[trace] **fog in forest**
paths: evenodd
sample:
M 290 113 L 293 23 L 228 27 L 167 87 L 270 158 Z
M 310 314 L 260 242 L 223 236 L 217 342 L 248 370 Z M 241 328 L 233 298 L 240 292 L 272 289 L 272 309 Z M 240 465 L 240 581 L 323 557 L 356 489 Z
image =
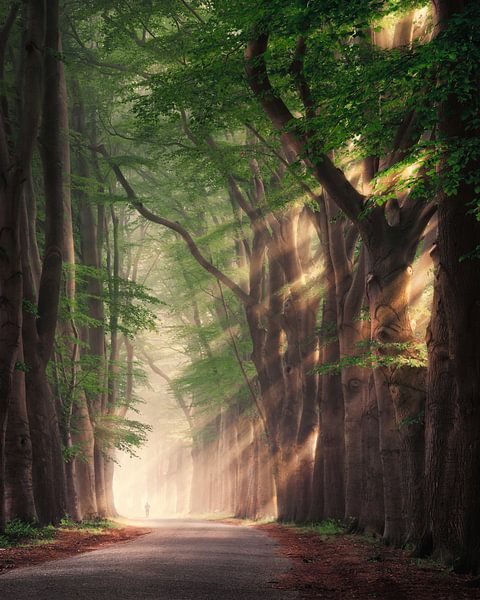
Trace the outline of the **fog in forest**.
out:
M 114 491 L 117 510 L 121 516 L 136 519 L 145 517 L 145 503 L 150 504 L 150 518 L 160 518 L 186 515 L 190 503 L 191 461 L 191 442 L 182 412 L 176 404 L 167 383 L 158 375 L 150 372 L 148 386 L 137 390 L 140 400 L 141 420 L 151 427 L 147 442 L 135 451 L 135 456 L 122 452 L 118 454 L 114 480 Z M 174 359 L 157 361 L 164 370 L 170 370 L 171 374 L 175 373 Z
M 222 517 L 334 528 L 373 536 L 392 548 L 411 548 L 416 558 L 432 557 L 461 573 L 480 574 L 480 280 L 478 270 L 480 251 L 480 2 L 472 0 L 410 0 L 299 2 L 284 0 L 171 0 L 167 2 L 103 0 L 18 0 L 0 3 L 0 539 L 8 545 L 16 527 L 99 524 L 107 530 L 111 518 Z

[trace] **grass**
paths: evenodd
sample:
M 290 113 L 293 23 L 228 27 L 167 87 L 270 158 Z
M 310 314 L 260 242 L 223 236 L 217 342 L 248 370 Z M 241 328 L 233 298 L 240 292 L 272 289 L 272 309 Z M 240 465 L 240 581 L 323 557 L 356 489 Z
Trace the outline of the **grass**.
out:
M 55 538 L 58 531 L 65 530 L 74 530 L 89 533 L 98 534 L 110 529 L 114 529 L 120 527 L 120 525 L 112 521 L 105 519 L 91 519 L 78 522 L 73 521 L 66 516 L 60 523 L 58 527 L 51 525 L 43 527 L 33 523 L 27 523 L 17 519 L 9 522 L 6 526 L 4 532 L 0 534 L 0 549 L 19 547 L 25 547 L 51 543 Z
M 338 521 L 330 519 L 317 524 L 313 524 L 305 527 L 306 530 L 321 535 L 331 536 L 345 533 L 345 527 L 341 525 Z
M 32 545 L 41 543 L 45 543 L 54 539 L 56 534 L 56 530 L 54 526 L 50 525 L 43 527 L 30 523 L 23 522 L 16 519 L 7 524 L 4 531 L 0 536 L 0 548 L 16 547 L 27 544 Z
M 64 517 L 60 523 L 60 529 L 74 530 L 83 531 L 96 534 L 106 530 L 119 528 L 121 526 L 113 521 L 106 519 L 87 519 L 80 522 L 74 521 L 67 517 Z
M 328 519 L 319 523 L 314 523 L 302 525 L 298 525 L 293 523 L 280 523 L 281 525 L 295 528 L 302 532 L 313 533 L 323 536 L 332 536 L 337 535 L 344 534 L 346 531 L 345 527 L 338 521 L 332 519 Z

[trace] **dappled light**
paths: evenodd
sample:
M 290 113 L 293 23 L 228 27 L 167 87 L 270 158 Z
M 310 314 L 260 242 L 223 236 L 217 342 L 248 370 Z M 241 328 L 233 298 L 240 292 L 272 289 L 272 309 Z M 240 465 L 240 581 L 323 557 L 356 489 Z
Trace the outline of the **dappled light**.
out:
M 480 89 L 480 4 L 474 0 L 406 0 L 302 2 L 283 0 L 135 0 L 11 0 L 0 5 L 0 571 L 97 548 L 98 562 L 71 558 L 56 573 L 47 569 L 52 600 L 63 600 L 61 579 L 72 572 L 81 598 L 130 598 L 190 598 L 198 581 L 198 598 L 304 598 L 418 600 L 435 597 L 436 569 L 450 569 L 439 599 L 480 598 L 480 399 Z M 11 582 L 12 599 L 22 580 L 14 574 L 0 579 Z M 101 548 L 129 539 L 124 548 Z

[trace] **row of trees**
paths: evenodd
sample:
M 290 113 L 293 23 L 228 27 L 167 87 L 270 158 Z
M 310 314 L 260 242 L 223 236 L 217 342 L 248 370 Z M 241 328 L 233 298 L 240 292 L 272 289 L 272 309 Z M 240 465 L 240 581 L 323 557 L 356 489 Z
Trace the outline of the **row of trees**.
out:
M 132 240 L 140 233 L 125 227 L 126 209 L 114 207 L 111 187 L 83 140 L 94 135 L 94 123 L 86 124 L 86 109 L 81 94 L 74 96 L 75 79 L 67 79 L 63 62 L 59 2 L 24 1 L 2 8 L 4 24 L 0 34 L 1 105 L 0 110 L 1 277 L 0 410 L 0 528 L 8 520 L 20 519 L 28 522 L 57 523 L 67 514 L 75 520 L 115 514 L 112 486 L 115 449 L 136 446 L 145 439 L 147 427 L 124 416 L 134 403 L 133 386 L 136 375 L 131 338 L 140 330 L 153 326 L 154 317 L 150 309 L 157 301 L 134 281 L 139 258 Z
M 478 219 L 478 7 L 473 0 L 300 3 L 283 1 L 218 0 L 212 3 L 173 1 L 159 5 L 110 0 L 70 3 L 63 17 L 65 43 L 61 61 L 58 52 L 44 52 L 43 60 L 70 71 L 71 136 L 62 138 L 59 108 L 44 110 L 43 123 L 52 118 L 62 140 L 69 140 L 75 155 L 80 201 L 95 175 L 94 194 L 110 198 L 109 240 L 102 239 L 104 216 L 81 220 L 81 239 L 90 232 L 81 253 L 85 265 L 98 270 L 107 248 L 110 293 L 119 298 L 119 272 L 134 281 L 139 271 L 169 307 L 169 325 L 190 364 L 170 384 L 192 439 L 192 497 L 196 513 L 229 506 L 239 515 L 256 516 L 276 510 L 279 520 L 302 522 L 327 518 L 346 520 L 354 528 L 380 533 L 389 544 L 413 543 L 418 554 L 432 553 L 454 562 L 459 570 L 477 570 L 479 537 L 479 281 L 475 276 L 480 227 Z M 16 273 L 17 233 L 5 244 L 2 297 L 7 298 L 2 331 L 11 331 L 10 348 L 17 346 L 22 293 L 9 275 Z M 114 302 L 109 310 L 107 391 L 88 405 L 97 431 L 97 414 L 117 414 L 115 366 L 119 357 L 119 313 Z M 161 241 L 157 269 L 139 255 L 122 266 L 117 248 L 120 231 L 150 223 L 148 231 Z M 39 295 L 29 301 L 37 312 L 24 318 L 44 334 L 43 311 L 56 303 Z M 87 327 L 90 356 L 104 356 L 106 327 Z M 54 240 L 51 259 L 49 236 L 53 229 L 45 212 L 44 268 L 56 265 L 61 244 Z M 42 342 L 26 362 L 25 378 L 44 372 L 53 351 L 46 353 L 43 370 L 34 366 L 47 346 Z M 101 321 L 98 277 L 89 277 L 90 318 Z M 9 398 L 14 365 L 19 361 L 8 352 L 4 381 Z M 83 463 L 97 478 L 104 450 Z M 154 369 L 155 358 L 143 342 L 136 351 Z M 53 85 L 45 86 L 45 97 L 63 98 Z M 47 290 L 59 297 L 60 279 Z M 48 206 L 48 176 L 44 174 L 45 206 Z M 21 197 L 27 188 L 22 177 L 17 185 Z M 31 161 L 32 151 L 21 159 L 22 168 Z M 65 162 L 46 158 L 51 168 Z M 55 331 L 57 315 L 49 313 Z

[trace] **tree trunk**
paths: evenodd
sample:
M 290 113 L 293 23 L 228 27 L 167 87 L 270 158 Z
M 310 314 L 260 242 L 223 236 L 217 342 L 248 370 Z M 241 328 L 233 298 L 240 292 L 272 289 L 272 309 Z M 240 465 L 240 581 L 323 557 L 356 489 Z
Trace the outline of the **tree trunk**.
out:
M 381 536 L 384 532 L 385 526 L 384 492 L 383 487 L 383 473 L 379 440 L 379 415 L 375 387 L 374 376 L 371 375 L 369 384 L 363 391 L 363 404 L 361 430 L 362 434 L 362 499 L 359 526 L 360 530 Z
M 72 418 L 72 439 L 73 443 L 79 446 L 79 453 L 75 459 L 75 470 L 78 489 L 78 493 L 81 516 L 85 519 L 91 519 L 98 516 L 95 487 L 94 443 L 93 429 L 85 396 L 81 394 L 77 402 L 74 402 Z
M 27 4 L 27 24 L 25 36 L 22 40 L 22 72 L 20 96 L 22 105 L 22 113 L 19 117 L 19 128 L 13 153 L 7 143 L 8 133 L 4 119 L 0 124 L 0 172 L 2 183 L 0 187 L 0 282 L 0 464 L 0 531 L 4 529 L 5 519 L 4 509 L 5 503 L 4 493 L 5 439 L 9 399 L 12 391 L 14 373 L 22 327 L 22 278 L 20 236 L 19 230 L 21 218 L 22 191 L 29 172 L 40 119 L 43 78 L 42 50 L 45 38 L 45 7 L 43 2 L 31 0 Z M 5 47 L 19 8 L 16 4 L 11 9 L 2 32 L 4 38 Z M 0 66 L 3 80 L 4 52 Z
M 17 368 L 14 375 L 14 383 L 9 404 L 8 420 L 5 445 L 6 455 L 5 478 L 5 511 L 7 521 L 18 519 L 25 522 L 37 522 L 37 516 L 33 491 L 32 468 L 32 445 L 26 403 L 25 373 L 21 368 Z M 18 365 L 24 365 L 22 348 L 18 356 Z
M 108 517 L 117 517 L 119 516 L 116 508 L 113 490 L 113 486 L 115 461 L 115 452 L 111 449 L 108 454 L 105 458 L 104 467 L 105 465 L 105 490 L 107 507 Z
M 322 391 L 320 411 L 321 417 L 321 429 L 324 479 L 323 484 L 324 497 L 323 502 L 323 518 L 342 519 L 345 513 L 345 497 L 344 474 L 345 470 L 344 405 L 340 374 L 334 369 L 322 376 Z M 331 365 L 336 365 L 340 358 L 340 351 L 337 334 L 337 314 L 336 291 L 333 269 L 329 253 L 327 254 L 325 269 L 326 294 L 322 319 L 322 364 Z
M 406 540 L 414 543 L 422 536 L 424 513 L 423 484 L 424 436 L 425 368 L 403 364 L 405 359 L 418 357 L 408 312 L 413 259 L 418 243 L 418 235 L 408 235 L 409 231 L 402 226 L 389 226 L 382 218 L 382 223 L 386 231 L 383 245 L 373 247 L 371 243 L 367 244 L 369 252 L 369 273 L 367 279 L 367 289 L 370 308 L 372 340 L 378 345 L 376 352 L 380 365 L 384 360 L 393 361 L 392 365 L 381 366 L 376 369 L 375 381 L 380 423 L 380 446 L 384 473 L 385 541 L 401 546 Z
M 427 398 L 425 414 L 426 432 L 425 482 L 426 514 L 425 534 L 417 551 L 418 555 L 427 555 L 433 551 L 436 558 L 451 564 L 455 558 L 451 541 L 454 534 L 451 517 L 453 497 L 452 490 L 456 489 L 457 479 L 454 449 L 454 440 L 459 434 L 454 401 L 456 390 L 449 350 L 449 340 L 448 325 L 441 293 L 440 277 L 444 276 L 438 262 L 437 248 L 434 247 L 433 255 L 436 264 L 431 319 L 427 331 L 427 343 L 429 358 L 429 365 L 427 381 Z
M 480 237 L 480 223 L 470 212 L 478 197 L 474 182 L 479 168 L 478 156 L 473 155 L 460 166 L 455 192 L 442 192 L 438 199 L 438 249 L 439 273 L 438 290 L 448 327 L 449 379 L 453 384 L 454 394 L 453 398 L 455 431 L 453 443 L 453 455 L 455 474 L 455 494 L 450 508 L 451 532 L 449 546 L 455 558 L 455 566 L 458 571 L 475 572 L 480 570 L 480 463 L 480 402 L 480 279 L 478 275 L 478 262 L 472 255 L 478 248 Z M 442 175 L 449 175 L 449 152 L 457 153 L 459 140 L 466 146 L 479 137 L 478 126 L 471 126 L 472 107 L 478 112 L 478 68 L 469 71 L 470 98 L 462 97 L 456 89 L 451 89 L 439 106 L 439 135 L 447 148 L 444 160 L 439 166 Z M 442 35 L 455 23 L 454 19 L 459 13 L 478 10 L 477 1 L 455 2 L 451 0 L 435 0 L 438 33 Z M 463 35 L 465 44 L 472 44 L 473 29 L 463 26 L 456 36 Z M 445 515 L 439 515 L 438 523 L 445 519 Z M 473 28 L 476 21 L 470 20 Z

